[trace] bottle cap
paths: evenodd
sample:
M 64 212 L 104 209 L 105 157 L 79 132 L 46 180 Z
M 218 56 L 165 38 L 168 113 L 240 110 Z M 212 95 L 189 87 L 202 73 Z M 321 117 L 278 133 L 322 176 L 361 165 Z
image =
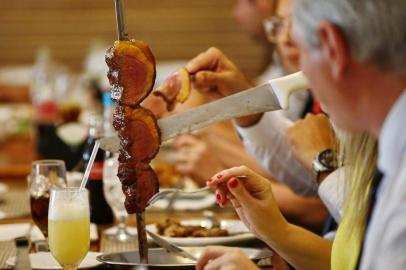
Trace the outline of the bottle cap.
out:
M 28 237 L 19 237 L 15 239 L 16 248 L 17 247 L 27 247 L 29 246 L 29 242 L 27 238 Z
M 88 119 L 89 127 L 89 135 L 95 138 L 99 138 L 103 136 L 103 119 L 101 116 L 101 115 L 94 113 L 95 114 L 90 114 Z
M 116 106 L 117 104 L 112 100 L 109 92 L 104 92 L 103 95 L 103 104 L 105 107 L 110 106 Z

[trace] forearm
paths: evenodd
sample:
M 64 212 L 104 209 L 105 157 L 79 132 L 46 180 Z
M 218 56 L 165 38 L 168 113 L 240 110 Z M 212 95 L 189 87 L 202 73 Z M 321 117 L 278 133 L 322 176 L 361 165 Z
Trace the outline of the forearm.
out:
M 288 221 L 301 226 L 312 231 L 316 232 L 320 232 L 324 225 L 328 214 L 328 212 L 322 201 L 318 198 L 314 197 L 304 197 L 299 195 L 295 193 L 287 186 L 277 182 L 272 182 L 272 188 L 275 200 L 284 216 L 288 219 Z
M 245 149 L 241 142 L 238 138 L 235 131 L 230 132 L 228 128 L 222 128 L 218 125 L 214 125 L 206 132 L 210 134 L 206 139 L 210 142 L 212 148 L 216 150 L 215 155 L 221 157 L 228 157 L 226 158 L 221 158 L 222 169 L 226 169 L 244 164 L 252 170 L 268 179 L 272 179 L 272 188 L 275 199 L 282 212 L 287 219 L 295 224 L 303 226 L 313 231 L 320 231 L 325 222 L 328 213 L 320 199 L 315 197 L 307 197 L 301 196 L 293 192 L 289 187 L 274 180 L 272 178 Z M 207 178 L 211 176 L 210 174 Z
M 274 231 L 266 241 L 268 245 L 272 247 L 276 251 L 296 269 L 305 270 L 323 270 L 330 269 L 332 242 L 302 228 L 292 224 L 287 223 L 281 227 L 283 228 L 274 228 L 273 231 Z

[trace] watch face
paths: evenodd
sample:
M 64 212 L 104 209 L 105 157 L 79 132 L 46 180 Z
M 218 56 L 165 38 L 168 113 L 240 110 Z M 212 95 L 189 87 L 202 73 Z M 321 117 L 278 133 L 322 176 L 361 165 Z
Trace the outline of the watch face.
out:
M 319 162 L 324 166 L 329 169 L 333 170 L 333 169 L 337 168 L 337 162 L 336 155 L 334 151 L 330 149 L 327 149 L 320 153 L 319 158 Z

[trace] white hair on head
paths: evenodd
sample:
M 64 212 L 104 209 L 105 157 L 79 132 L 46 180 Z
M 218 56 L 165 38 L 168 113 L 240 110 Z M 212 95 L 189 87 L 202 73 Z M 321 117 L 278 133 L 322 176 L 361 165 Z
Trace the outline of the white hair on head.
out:
M 374 64 L 383 70 L 392 71 L 402 73 L 406 73 L 406 0 L 295 0 L 293 19 L 298 30 L 306 45 L 311 48 L 317 47 L 319 44 L 318 27 L 322 21 L 326 21 L 330 22 L 340 28 L 350 47 L 352 54 L 360 61 Z

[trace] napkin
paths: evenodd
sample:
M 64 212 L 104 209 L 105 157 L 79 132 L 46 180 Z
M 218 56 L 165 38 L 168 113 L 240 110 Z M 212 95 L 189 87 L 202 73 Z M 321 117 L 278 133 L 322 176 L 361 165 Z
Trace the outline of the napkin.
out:
M 25 236 L 27 233 L 29 229 L 30 225 L 29 223 L 21 223 L 17 224 L 6 224 L 0 225 L 0 241 L 9 241 L 14 239 L 18 237 Z M 31 232 L 31 233 L 30 237 L 31 241 L 35 241 L 46 240 L 37 226 L 34 226 Z M 91 241 L 94 241 L 98 239 L 97 227 L 96 225 L 92 223 L 90 227 L 90 237 Z

